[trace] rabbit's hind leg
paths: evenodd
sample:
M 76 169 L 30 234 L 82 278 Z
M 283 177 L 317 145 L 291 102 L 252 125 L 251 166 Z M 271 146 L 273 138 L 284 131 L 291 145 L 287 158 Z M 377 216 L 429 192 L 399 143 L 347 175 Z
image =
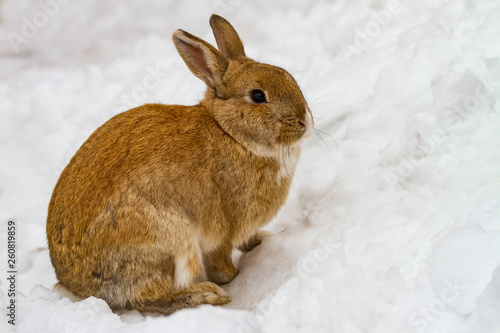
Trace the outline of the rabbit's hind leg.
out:
M 158 299 L 147 300 L 142 303 L 128 306 L 128 310 L 137 310 L 141 312 L 156 312 L 164 314 L 170 314 L 177 310 L 187 308 L 192 308 L 202 304 L 221 305 L 229 303 L 230 299 L 226 292 L 214 283 L 210 282 L 200 282 L 179 289 Z
M 165 280 L 154 280 L 148 279 L 148 283 L 143 284 L 138 288 L 136 288 L 136 294 L 132 302 L 127 303 L 126 308 L 130 310 L 137 310 L 143 312 L 157 312 L 165 314 L 169 314 L 179 309 L 195 307 L 202 304 L 223 305 L 229 303 L 230 299 L 225 291 L 215 284 L 211 282 L 198 282 L 203 272 L 203 266 L 201 250 L 195 238 L 184 238 L 183 242 L 178 241 L 175 247 L 175 255 L 169 257 L 173 267 L 165 271 Z M 170 246 L 170 252 L 174 249 Z M 156 267 L 154 264 L 148 267 Z M 171 241 L 169 246 L 173 245 Z M 156 257 L 160 260 L 160 256 Z

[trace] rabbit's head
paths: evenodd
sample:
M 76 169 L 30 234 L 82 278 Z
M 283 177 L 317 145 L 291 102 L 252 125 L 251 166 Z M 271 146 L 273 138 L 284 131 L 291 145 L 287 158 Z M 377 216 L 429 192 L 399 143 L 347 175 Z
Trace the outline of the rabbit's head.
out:
M 313 132 L 313 121 L 311 112 L 296 81 L 286 70 L 275 66 L 260 63 L 246 57 L 243 45 L 238 35 L 230 23 L 220 16 L 212 15 L 210 22 L 219 50 L 208 43 L 182 30 L 177 30 L 173 35 L 173 41 L 179 53 L 191 71 L 199 78 L 205 82 L 208 88 L 205 98 L 202 103 L 211 113 L 222 129 L 247 149 L 258 155 L 268 157 L 277 156 L 284 147 L 294 147 Z

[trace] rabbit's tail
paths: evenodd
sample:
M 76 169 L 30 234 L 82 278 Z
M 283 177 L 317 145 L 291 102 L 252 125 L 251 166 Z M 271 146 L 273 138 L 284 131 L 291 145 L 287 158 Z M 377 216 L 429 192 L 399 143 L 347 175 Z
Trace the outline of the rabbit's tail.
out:
M 177 310 L 187 308 L 192 308 L 203 304 L 224 305 L 230 302 L 230 299 L 227 293 L 217 285 L 211 282 L 200 282 L 178 290 L 160 299 L 152 301 L 146 301 L 139 304 L 130 305 L 126 306 L 128 310 L 137 310 L 141 312 L 156 312 L 164 314 L 170 314 Z

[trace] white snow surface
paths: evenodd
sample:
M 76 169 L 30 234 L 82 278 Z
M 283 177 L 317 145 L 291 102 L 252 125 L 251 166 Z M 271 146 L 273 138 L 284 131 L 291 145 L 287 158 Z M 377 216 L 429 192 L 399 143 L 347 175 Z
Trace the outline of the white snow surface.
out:
M 7 322 L 7 221 L 14 220 L 17 226 L 16 332 L 341 332 L 409 332 L 500 332 L 500 7 L 497 0 L 357 0 L 201 1 L 1 0 L 0 5 L 0 192 L 1 250 L 0 333 L 14 330 Z M 104 301 L 93 297 L 75 302 L 52 288 L 57 281 L 49 258 L 45 229 L 48 202 L 61 170 L 90 133 L 113 115 L 143 103 L 195 104 L 203 97 L 204 84 L 190 73 L 173 47 L 170 36 L 179 27 L 215 44 L 208 22 L 211 13 L 223 14 L 236 28 L 246 45 L 247 56 L 282 67 L 294 74 L 314 114 L 316 127 L 321 133 L 306 140 L 289 199 L 267 229 L 276 233 L 246 255 L 234 254 L 241 273 L 225 287 L 234 301 L 225 307 L 204 306 L 177 312 L 169 316 L 128 311 L 114 314 Z

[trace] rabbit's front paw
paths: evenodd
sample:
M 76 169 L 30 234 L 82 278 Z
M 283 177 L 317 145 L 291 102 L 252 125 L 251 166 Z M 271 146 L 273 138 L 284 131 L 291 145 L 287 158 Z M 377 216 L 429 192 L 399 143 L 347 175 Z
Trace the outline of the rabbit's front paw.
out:
M 255 234 L 250 238 L 242 245 L 238 247 L 239 250 L 243 252 L 248 252 L 252 250 L 257 246 L 261 244 L 264 238 L 268 236 L 273 235 L 273 233 L 268 231 L 262 230 L 258 230 L 256 234 Z
M 218 284 L 223 284 L 228 283 L 234 279 L 237 276 L 238 272 L 233 263 L 231 257 L 231 248 L 227 249 L 218 249 L 214 251 L 209 254 L 205 255 L 205 267 L 208 280 Z
M 207 270 L 207 277 L 210 281 L 220 285 L 221 284 L 225 284 L 230 282 L 237 276 L 238 272 L 238 270 L 232 264 L 232 267 L 227 267 Z

